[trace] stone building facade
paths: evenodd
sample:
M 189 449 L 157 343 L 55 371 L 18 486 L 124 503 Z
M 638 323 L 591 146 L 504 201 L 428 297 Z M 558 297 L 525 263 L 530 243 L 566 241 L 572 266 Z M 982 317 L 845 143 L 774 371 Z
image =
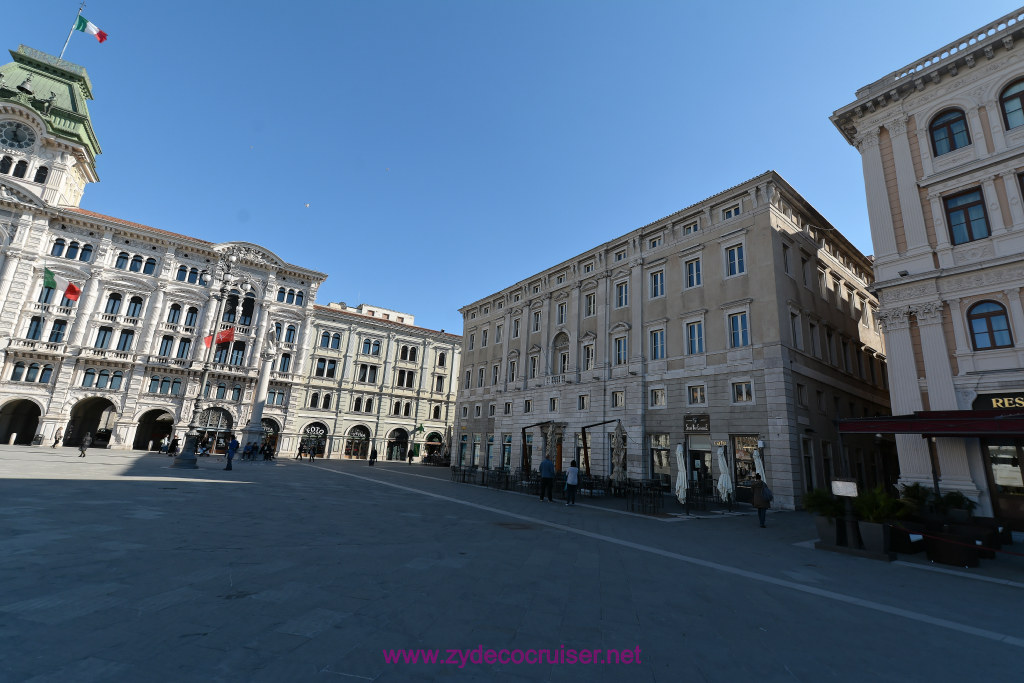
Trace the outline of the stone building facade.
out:
M 454 460 L 485 467 L 536 468 L 544 452 L 552 455 L 559 470 L 582 458 L 584 427 L 588 427 L 589 470 L 598 476 L 611 474 L 612 433 L 620 421 L 626 432 L 628 475 L 634 478 L 659 478 L 674 485 L 679 475 L 678 446 L 692 481 L 710 474 L 717 482 L 722 466 L 732 474 L 736 498 L 743 501 L 759 456 L 780 505 L 797 506 L 802 493 L 831 479 L 844 468 L 834 418 L 888 414 L 884 350 L 876 322 L 870 262 L 775 172 L 768 172 L 588 251 L 463 307 L 462 367 L 457 405 Z M 853 452 L 848 465 L 870 479 L 884 477 L 873 454 Z
M 998 513 L 1024 529 L 1024 484 L 1020 464 L 1024 451 L 1024 421 L 1007 430 L 1024 405 L 1024 310 L 1021 295 L 1024 277 L 1024 66 L 1020 52 L 1024 34 L 1024 9 L 1003 16 L 858 90 L 855 101 L 836 111 L 831 118 L 841 133 L 861 154 L 875 259 L 875 283 L 892 371 L 891 400 L 896 417 L 886 423 L 851 425 L 851 430 L 896 432 L 902 481 L 960 491 L 980 503 L 980 513 Z
M 84 68 L 22 46 L 0 73 L 0 443 L 51 443 L 59 430 L 63 444 L 76 445 L 88 431 L 96 445 L 114 448 L 149 448 L 166 436 L 182 438 L 196 409 L 199 428 L 217 450 L 232 433 L 245 441 L 267 441 L 278 452 L 295 452 L 301 443 L 324 457 L 363 456 L 373 447 L 395 456 L 441 449 L 450 430 L 454 393 L 450 380 L 458 371 L 460 337 L 415 326 L 412 315 L 370 306 L 317 305 L 317 292 L 327 275 L 283 261 L 267 248 L 245 242 L 214 243 L 78 208 L 86 184 L 98 181 L 95 166 L 100 150 L 87 110 L 92 87 Z M 79 298 L 64 297 L 63 280 L 82 288 Z M 219 334 L 211 349 L 202 340 Z

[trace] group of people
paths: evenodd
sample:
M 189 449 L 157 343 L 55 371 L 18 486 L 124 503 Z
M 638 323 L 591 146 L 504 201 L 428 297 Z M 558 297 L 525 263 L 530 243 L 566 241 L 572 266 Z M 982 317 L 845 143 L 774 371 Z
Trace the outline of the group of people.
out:
M 543 503 L 546 494 L 548 502 L 553 502 L 553 489 L 555 477 L 555 466 L 550 457 L 546 455 L 539 468 L 541 478 L 540 499 Z M 576 493 L 579 485 L 579 469 L 577 460 L 572 460 L 570 465 L 566 472 L 566 482 L 565 486 L 566 500 L 565 506 L 575 506 Z

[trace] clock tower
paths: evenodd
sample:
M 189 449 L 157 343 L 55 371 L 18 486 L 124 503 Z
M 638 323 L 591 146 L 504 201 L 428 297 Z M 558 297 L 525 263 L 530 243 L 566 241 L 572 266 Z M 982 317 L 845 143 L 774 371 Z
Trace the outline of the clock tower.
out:
M 99 181 L 95 168 L 96 158 L 101 152 L 88 114 L 87 101 L 92 99 L 91 83 L 84 67 L 22 45 L 11 54 L 14 61 L 0 66 L 0 184 L 35 196 L 50 206 L 79 206 L 86 184 Z

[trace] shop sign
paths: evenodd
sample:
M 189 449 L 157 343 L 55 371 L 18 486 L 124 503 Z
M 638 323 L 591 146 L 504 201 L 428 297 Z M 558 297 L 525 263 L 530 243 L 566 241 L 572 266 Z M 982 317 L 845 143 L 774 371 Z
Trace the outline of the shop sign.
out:
M 1004 393 L 985 394 L 979 395 L 972 404 L 972 408 L 976 410 L 1005 409 L 1024 408 L 1024 392 L 1002 392 Z
M 684 416 L 684 432 L 688 433 L 693 432 L 706 432 L 710 431 L 710 416 L 707 414 L 693 414 Z

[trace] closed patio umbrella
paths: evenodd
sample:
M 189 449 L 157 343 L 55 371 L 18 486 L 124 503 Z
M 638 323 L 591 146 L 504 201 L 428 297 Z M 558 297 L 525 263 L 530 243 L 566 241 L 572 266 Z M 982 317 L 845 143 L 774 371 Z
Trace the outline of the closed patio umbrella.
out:
M 764 468 L 763 459 L 759 449 L 752 452 L 755 468 L 756 473 L 761 475 L 762 480 L 765 481 L 767 480 Z
M 717 452 L 720 475 L 717 486 L 720 497 L 723 502 L 727 502 L 728 498 L 732 491 L 733 487 L 726 457 L 724 452 L 724 448 L 719 447 Z
M 627 476 L 626 432 L 620 420 L 617 424 L 616 428 L 613 434 L 613 463 L 614 469 L 612 477 L 616 482 L 625 483 Z
M 676 453 L 677 465 L 677 476 L 675 490 L 675 494 L 679 503 L 686 504 L 688 484 L 688 469 L 685 462 L 684 446 L 681 443 L 677 445 Z

